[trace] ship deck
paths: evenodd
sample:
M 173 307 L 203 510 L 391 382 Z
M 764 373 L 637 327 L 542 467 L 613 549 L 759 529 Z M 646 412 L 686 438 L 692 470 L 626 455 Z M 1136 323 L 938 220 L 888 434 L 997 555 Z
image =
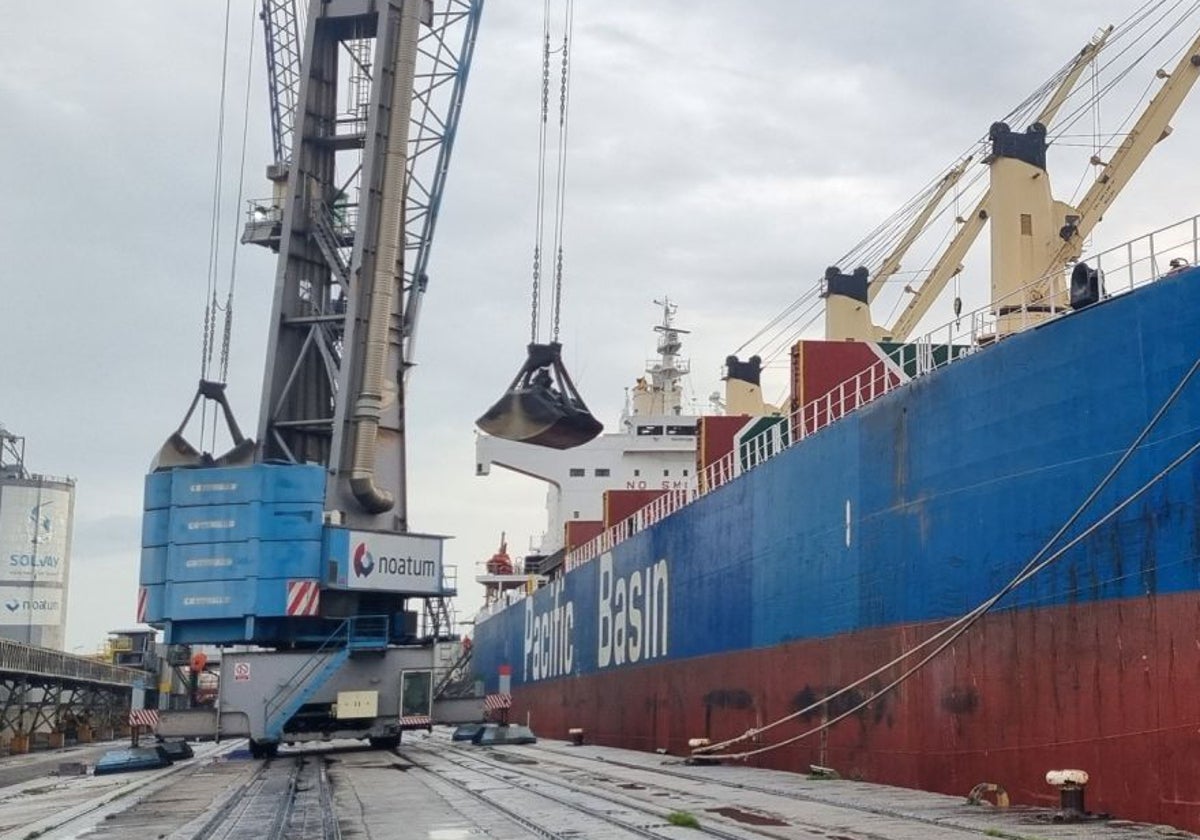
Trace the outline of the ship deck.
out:
M 376 751 L 348 743 L 300 746 L 267 763 L 249 760 L 241 742 L 198 745 L 195 758 L 162 770 L 105 777 L 53 775 L 56 753 L 46 753 L 35 762 L 48 774 L 40 778 L 4 771 L 32 765 L 29 757 L 0 758 L 0 837 L 125 837 L 133 827 L 144 837 L 276 836 L 322 838 L 361 836 L 445 840 L 482 836 L 512 840 L 536 837 L 690 837 L 867 840 L 957 840 L 992 836 L 1012 840 L 1059 840 L 1146 837 L 1193 838 L 1197 835 L 1162 827 L 1096 819 L 1073 823 L 1057 822 L 1053 810 L 966 804 L 966 799 L 840 779 L 821 779 L 741 766 L 692 766 L 677 757 L 542 739 L 535 745 L 485 748 L 451 742 L 449 729 L 408 737 L 397 751 Z M 695 827 L 681 827 L 682 815 L 694 817 Z M 63 760 L 86 757 L 76 751 L 60 754 Z

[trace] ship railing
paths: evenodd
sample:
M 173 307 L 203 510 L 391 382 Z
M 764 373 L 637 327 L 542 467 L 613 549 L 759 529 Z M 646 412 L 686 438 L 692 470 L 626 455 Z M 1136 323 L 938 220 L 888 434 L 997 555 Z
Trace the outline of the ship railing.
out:
M 567 573 L 696 499 L 724 485 L 804 439 L 905 384 L 1027 329 L 1073 312 L 1061 290 L 1066 272 L 1054 272 L 978 309 L 963 314 L 914 341 L 903 343 L 877 362 L 788 414 L 787 436 L 775 425 L 753 438 L 736 443 L 732 451 L 700 470 L 697 489 L 682 497 L 665 495 L 568 553 L 565 563 Z M 1080 261 L 1101 272 L 1103 299 L 1122 295 L 1178 270 L 1169 264 L 1178 257 L 1188 261 L 1189 266 L 1200 265 L 1200 214 L 1143 235 L 1115 247 L 1083 256 Z M 1034 305 L 1027 303 L 1046 288 L 1052 290 Z
M 504 590 L 496 600 L 484 606 L 476 615 L 476 622 L 484 620 L 523 600 L 527 595 L 525 588 Z

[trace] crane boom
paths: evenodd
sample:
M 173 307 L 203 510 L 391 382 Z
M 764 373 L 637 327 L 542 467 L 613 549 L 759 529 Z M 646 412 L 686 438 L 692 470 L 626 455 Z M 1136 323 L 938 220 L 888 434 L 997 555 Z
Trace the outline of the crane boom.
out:
M 920 235 L 934 212 L 950 189 L 956 185 L 972 159 L 972 155 L 968 157 L 948 171 L 939 183 L 925 206 L 912 223 L 896 247 L 885 259 L 873 276 L 868 291 L 868 303 L 872 302 L 889 278 L 899 270 L 903 256 Z
M 1061 234 L 1064 240 L 1045 267 L 1044 275 L 1053 273 L 1070 261 L 1077 259 L 1082 251 L 1083 242 L 1139 168 L 1155 145 L 1170 133 L 1169 122 L 1191 90 L 1200 75 L 1200 34 L 1198 34 L 1170 74 L 1159 72 L 1166 80 L 1088 192 L 1076 207 L 1077 218 L 1068 218 Z
M 292 156 L 292 139 L 296 109 L 299 98 L 301 63 L 301 35 L 295 0 L 262 0 L 261 16 L 266 46 L 266 56 L 275 177 L 282 178 Z
M 426 266 L 484 0 L 388 0 L 373 5 L 350 0 L 310 0 L 289 160 L 280 174 L 287 179 L 273 236 L 257 240 L 278 248 L 279 259 L 258 434 L 262 459 L 321 464 L 329 470 L 327 509 L 343 511 L 347 525 L 383 531 L 405 531 L 404 373 L 410 366 L 419 299 L 427 283 Z M 361 110 L 349 119 L 338 113 L 338 83 L 349 75 L 358 86 Z M 287 0 L 271 0 L 286 23 Z
M 883 332 L 894 341 L 905 341 L 944 289 L 947 282 L 962 270 L 962 261 L 983 229 L 990 213 L 991 192 L 990 187 L 979 200 L 970 215 L 963 217 L 961 226 L 911 300 L 889 330 Z M 1081 49 L 1056 89 L 1037 116 L 1036 122 L 1047 125 L 1052 121 L 1065 102 L 1084 71 L 1094 60 L 1105 45 L 1114 28 L 1110 25 L 1099 33 Z

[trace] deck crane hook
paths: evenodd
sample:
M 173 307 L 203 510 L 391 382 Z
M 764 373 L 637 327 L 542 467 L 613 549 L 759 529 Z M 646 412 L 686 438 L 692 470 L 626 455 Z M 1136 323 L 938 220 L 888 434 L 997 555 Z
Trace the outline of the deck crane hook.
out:
M 539 141 L 539 171 L 531 310 L 531 333 L 525 361 L 505 393 L 476 423 L 481 430 L 495 437 L 558 449 L 567 449 L 587 443 L 603 431 L 603 426 L 588 410 L 562 362 L 561 345 L 558 340 L 562 297 L 563 257 L 562 237 L 564 216 L 566 168 L 567 108 L 569 100 L 569 52 L 572 21 L 572 0 L 565 0 L 564 31 L 561 46 L 561 79 L 553 228 L 554 244 L 554 283 L 550 315 L 552 330 L 550 343 L 539 343 L 540 299 L 547 153 L 546 144 L 549 101 L 551 41 L 548 3 L 543 35 L 541 131 Z

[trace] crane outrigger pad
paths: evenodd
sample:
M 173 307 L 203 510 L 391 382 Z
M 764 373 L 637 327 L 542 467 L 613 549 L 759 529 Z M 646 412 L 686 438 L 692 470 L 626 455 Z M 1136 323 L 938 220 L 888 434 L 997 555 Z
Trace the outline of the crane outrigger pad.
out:
M 192 402 L 179 427 L 172 433 L 151 462 L 150 473 L 180 467 L 244 466 L 253 463 L 255 451 L 255 441 L 244 437 L 234 417 L 225 395 L 225 383 L 201 380 Z M 198 405 L 202 399 L 213 401 L 221 407 L 229 434 L 235 445 L 224 454 L 214 458 L 211 454 L 199 450 L 183 437 L 183 431 Z
M 527 359 L 505 393 L 476 423 L 481 430 L 495 437 L 556 449 L 568 449 L 587 443 L 603 431 L 603 425 L 589 412 L 561 361 L 561 343 L 553 342 L 549 344 L 529 343 Z

